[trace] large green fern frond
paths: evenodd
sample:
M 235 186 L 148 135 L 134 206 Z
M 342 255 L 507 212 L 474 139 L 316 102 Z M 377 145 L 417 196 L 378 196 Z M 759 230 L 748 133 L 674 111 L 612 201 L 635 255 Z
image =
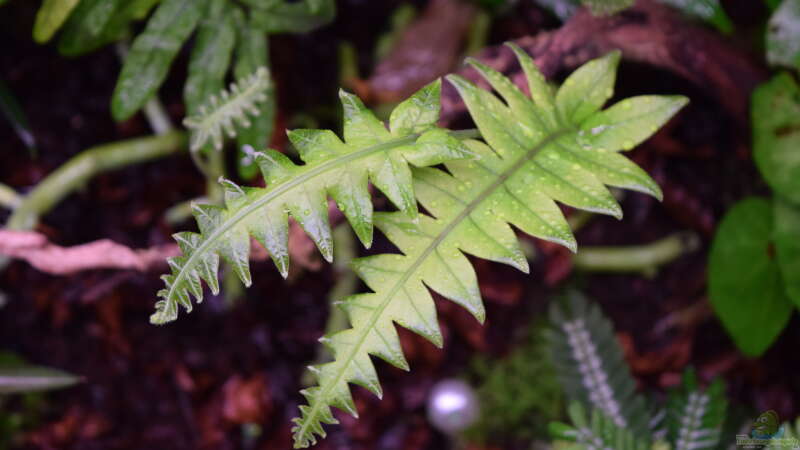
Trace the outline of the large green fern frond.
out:
M 350 297 L 341 304 L 350 317 L 352 328 L 323 338 L 335 357 L 332 362 L 311 368 L 320 384 L 302 392 L 309 404 L 302 407 L 294 429 L 296 447 L 306 447 L 316 441 L 316 435 L 324 436 L 323 423 L 336 423 L 331 405 L 357 415 L 347 383 L 358 383 L 380 397 L 382 391 L 369 355 L 375 355 L 400 368 L 408 369 L 394 324 L 408 328 L 441 347 L 443 341 L 429 288 L 464 307 L 482 322 L 485 314 L 474 271 L 464 253 L 529 270 L 510 224 L 534 236 L 557 242 L 574 250 L 577 245 L 556 201 L 578 208 L 621 217 L 620 207 L 604 185 L 635 189 L 660 198 L 660 189 L 645 173 L 618 152 L 641 142 L 674 114 L 687 101 L 683 98 L 647 96 L 626 100 L 606 110 L 598 111 L 612 94 L 619 53 L 615 52 L 578 68 L 555 93 L 545 81 L 530 57 L 514 46 L 527 77 L 532 98 L 526 96 L 504 76 L 477 62 L 470 62 L 506 101 L 456 76 L 450 77 L 466 104 L 486 143 L 471 140 L 465 143 L 476 156 L 473 160 L 445 162 L 447 171 L 431 168 L 414 169 L 414 188 L 420 202 L 428 213 L 415 218 L 397 213 L 376 213 L 375 224 L 402 252 L 357 259 L 352 265 L 373 292 Z
M 591 303 L 578 291 L 571 291 L 566 294 L 563 304 L 554 304 L 549 312 L 552 325 L 547 334 L 551 349 L 551 355 L 568 397 L 600 411 L 618 426 L 628 428 L 641 437 L 650 435 L 649 416 L 644 398 L 636 392 L 636 382 L 631 376 L 620 346 L 616 339 L 611 323 L 603 314 L 598 306 Z
M 344 92 L 339 93 L 344 109 L 344 142 L 329 130 L 295 130 L 289 133 L 289 139 L 299 151 L 305 165 L 296 165 L 283 154 L 272 150 L 257 155 L 257 159 L 266 180 L 267 188 L 246 188 L 222 179 L 225 190 L 225 207 L 210 205 L 195 205 L 193 209 L 201 233 L 184 232 L 174 235 L 184 255 L 168 260 L 173 273 L 162 276 L 167 286 L 157 294 L 161 297 L 151 318 L 151 323 L 160 324 L 176 319 L 179 303 L 189 311 L 193 308 L 189 294 L 201 301 L 203 297 L 202 279 L 217 293 L 218 287 L 217 274 L 220 255 L 227 260 L 244 284 L 250 285 L 249 263 L 250 235 L 266 248 L 283 276 L 288 274 L 288 215 L 292 216 L 312 239 L 327 260 L 332 259 L 332 240 L 328 217 L 327 196 L 333 197 L 365 246 L 371 245 L 373 211 L 368 185 L 369 180 L 379 189 L 408 217 L 417 217 L 417 206 L 412 186 L 410 164 L 422 166 L 468 156 L 468 152 L 454 134 L 434 127 L 439 115 L 440 81 L 429 85 L 398 106 L 392 114 L 389 131 L 355 96 Z
M 724 384 L 721 379 L 717 379 L 706 389 L 700 389 L 694 371 L 688 369 L 684 374 L 684 382 L 682 386 L 671 393 L 668 404 L 668 437 L 674 450 L 700 450 L 717 448 L 726 414 L 727 404 L 724 391 Z

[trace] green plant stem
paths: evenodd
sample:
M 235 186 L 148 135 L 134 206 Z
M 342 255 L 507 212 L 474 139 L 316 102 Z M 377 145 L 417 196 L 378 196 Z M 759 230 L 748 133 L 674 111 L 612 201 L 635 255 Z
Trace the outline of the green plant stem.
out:
M 72 158 L 49 175 L 24 197 L 7 222 L 6 228 L 14 230 L 30 230 L 37 224 L 40 216 L 46 213 L 59 202 L 99 173 L 124 167 L 129 165 L 159 158 L 175 153 L 186 148 L 187 138 L 184 132 L 176 131 L 158 136 L 151 136 L 110 143 L 91 148 Z
M 464 52 L 465 55 L 473 55 L 487 46 L 487 45 L 492 19 L 491 15 L 485 10 L 481 9 L 475 15 L 470 26 L 469 32 L 467 37 L 467 41 Z
M 21 198 L 14 189 L 4 184 L 0 183 L 0 206 L 5 207 L 9 209 L 14 209 L 20 204 Z
M 206 184 L 206 195 L 210 202 L 214 204 L 222 204 L 224 195 L 222 187 L 219 182 L 220 178 L 225 177 L 224 154 L 222 151 L 217 151 L 212 148 L 206 152 L 207 156 L 205 168 Z
M 640 272 L 650 276 L 661 266 L 673 261 L 681 256 L 698 248 L 699 240 L 696 234 L 689 232 L 679 232 L 649 244 L 623 247 L 581 247 L 578 253 L 572 259 L 574 269 L 595 272 L 614 272 L 618 273 L 633 272 Z
M 143 111 L 153 131 L 157 135 L 162 135 L 174 131 L 174 127 L 168 115 L 157 96 L 149 100 L 145 105 Z
M 199 197 L 181 202 L 174 205 L 167 209 L 164 214 L 164 219 L 166 223 L 172 226 L 179 224 L 192 216 L 192 205 L 196 203 L 209 203 L 209 200 L 205 197 Z

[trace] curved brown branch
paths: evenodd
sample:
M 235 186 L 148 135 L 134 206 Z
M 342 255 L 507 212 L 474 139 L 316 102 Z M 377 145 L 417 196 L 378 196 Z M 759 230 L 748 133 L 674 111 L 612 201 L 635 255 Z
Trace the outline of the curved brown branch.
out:
M 726 43 L 722 37 L 710 30 L 688 23 L 680 14 L 668 7 L 651 0 L 639 0 L 633 8 L 613 16 L 595 17 L 583 9 L 560 29 L 517 40 L 516 43 L 532 55 L 545 76 L 552 77 L 563 70 L 572 68 L 614 49 L 620 49 L 625 59 L 645 63 L 668 70 L 692 82 L 715 98 L 743 125 L 748 123 L 749 99 L 752 89 L 767 77 L 766 71 L 745 54 Z M 503 46 L 486 48 L 476 58 L 511 77 L 518 85 L 524 86 L 524 78 L 511 50 Z M 443 88 L 443 113 L 441 123 L 446 126 L 461 118 L 467 109 L 451 85 Z M 464 68 L 459 73 L 475 82 L 480 78 L 473 69 Z
M 109 269 L 132 270 L 140 271 L 161 270 L 165 267 L 167 258 L 179 255 L 180 252 L 176 244 L 159 245 L 144 249 L 134 249 L 107 239 L 102 239 L 79 245 L 67 247 L 60 246 L 49 241 L 46 236 L 37 232 L 0 229 L 0 255 L 25 261 L 40 271 L 54 275 L 67 275 L 86 270 Z M 306 270 L 315 271 L 320 269 L 322 265 L 314 244 L 297 223 L 292 220 L 289 231 L 291 244 L 289 250 L 293 264 Z M 253 241 L 250 260 L 263 261 L 268 259 L 269 255 L 265 249 Z M 344 216 L 332 205 L 329 210 L 334 211 L 331 220 L 334 224 L 340 222 Z
M 179 254 L 177 245 L 172 244 L 140 250 L 135 250 L 107 239 L 98 240 L 85 244 L 69 247 L 63 247 L 52 243 L 43 235 L 36 232 L 24 231 L 0 230 L 0 255 L 24 260 L 42 272 L 58 275 L 65 275 L 89 269 L 129 269 L 145 271 L 151 268 L 159 268 L 165 264 L 166 258 Z

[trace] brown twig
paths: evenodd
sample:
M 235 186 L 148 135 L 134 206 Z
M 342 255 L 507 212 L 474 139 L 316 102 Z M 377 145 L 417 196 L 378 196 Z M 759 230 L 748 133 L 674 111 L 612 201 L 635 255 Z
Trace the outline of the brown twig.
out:
M 634 7 L 613 16 L 597 17 L 584 10 L 580 11 L 562 27 L 556 30 L 515 41 L 532 56 L 545 76 L 552 78 L 562 71 L 576 67 L 586 61 L 619 48 L 625 59 L 644 63 L 668 70 L 690 81 L 717 99 L 741 125 L 749 124 L 749 99 L 752 89 L 766 78 L 767 72 L 749 57 L 733 47 L 715 32 L 689 23 L 673 9 L 652 0 L 639 0 Z M 489 47 L 477 55 L 477 59 L 506 74 L 513 74 L 514 82 L 526 89 L 524 77 L 511 50 L 504 46 Z M 455 89 L 448 85 L 443 90 L 441 123 L 446 127 L 464 116 L 466 109 Z M 463 68 L 458 73 L 477 82 L 480 77 L 472 68 Z
M 42 234 L 30 231 L 0 230 L 0 254 L 11 257 L 24 260 L 39 270 L 50 274 L 65 275 L 89 269 L 131 269 L 141 271 L 146 271 L 154 267 L 164 267 L 166 258 L 178 255 L 178 247 L 173 244 L 158 246 L 147 249 L 135 250 L 107 239 L 99 240 L 71 247 L 63 247 L 52 243 Z
M 107 239 L 103 239 L 69 247 L 60 246 L 51 242 L 41 233 L 30 231 L 20 231 L 0 229 L 0 255 L 26 261 L 32 266 L 43 272 L 54 275 L 67 275 L 86 270 L 109 269 L 135 270 L 139 271 L 160 270 L 166 267 L 166 259 L 181 254 L 176 244 L 160 245 L 145 249 L 134 249 Z M 319 270 L 322 265 L 315 245 L 295 221 L 290 224 L 289 235 L 290 242 L 289 251 L 293 264 L 307 270 L 314 271 Z M 268 252 L 253 241 L 250 258 L 254 261 L 262 261 L 269 258 Z M 343 216 L 331 201 L 329 207 L 332 225 L 341 221 Z
M 363 93 L 380 102 L 396 102 L 404 99 L 429 82 L 456 68 L 465 37 L 476 11 L 475 7 L 467 2 L 456 0 L 435 0 L 428 5 L 422 16 L 405 29 L 387 57 L 379 63 L 366 85 L 370 91 Z

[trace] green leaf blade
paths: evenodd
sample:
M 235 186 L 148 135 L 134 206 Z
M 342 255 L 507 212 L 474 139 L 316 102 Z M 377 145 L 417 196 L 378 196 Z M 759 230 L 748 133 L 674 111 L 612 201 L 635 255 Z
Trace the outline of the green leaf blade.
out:
M 40 391 L 65 388 L 79 383 L 81 379 L 73 375 L 56 369 L 41 367 L 22 365 L 19 366 L 15 365 L 6 366 L 0 365 L 0 394 L 11 394 Z
M 64 55 L 71 56 L 78 56 L 97 49 L 108 43 L 112 42 L 121 37 L 129 21 L 124 0 L 82 0 L 70 15 L 65 25 L 58 44 L 59 51 Z
M 165 79 L 171 64 L 181 47 L 200 22 L 207 0 L 164 0 L 157 8 L 144 30 L 133 42 L 130 53 L 126 59 L 113 94 L 111 107 L 114 120 L 121 121 L 128 119 L 135 113 L 154 95 Z
M 196 39 L 189 62 L 188 74 L 184 88 L 184 99 L 188 116 L 197 114 L 200 107 L 203 103 L 208 101 L 210 97 L 223 89 L 225 75 L 229 66 L 236 37 L 233 14 L 229 13 L 227 0 L 208 0 L 204 16 L 199 25 Z
M 785 286 L 787 295 L 794 303 L 796 307 L 800 308 L 800 207 L 789 203 L 777 197 L 773 200 L 774 222 L 774 241 L 777 260 Z
M 628 98 L 618 103 L 584 121 L 581 125 L 580 139 L 593 147 L 611 151 L 628 150 L 638 145 L 652 135 L 688 103 L 688 99 L 682 96 L 658 96 L 651 95 Z
M 331 22 L 336 15 L 336 8 L 334 0 L 305 0 L 293 2 L 281 0 L 267 2 L 253 1 L 247 2 L 254 7 L 252 12 L 254 26 L 267 33 L 306 33 Z
M 25 145 L 28 149 L 29 153 L 34 156 L 36 155 L 36 142 L 27 118 L 19 102 L 14 94 L 4 81 L 0 78 L 0 110 L 12 127 L 19 138 Z
M 261 150 L 269 144 L 274 131 L 276 109 L 277 105 L 274 83 L 269 83 L 264 93 L 266 98 L 256 106 L 258 112 L 250 119 L 251 124 L 237 123 L 237 149 L 238 155 L 237 166 L 240 176 L 247 181 L 253 179 L 259 172 L 254 160 L 242 147 L 248 146 L 257 151 Z M 234 74 L 237 79 L 241 79 L 257 71 L 260 66 L 270 70 L 268 40 L 266 34 L 253 26 L 251 21 L 246 21 L 242 18 L 238 24 L 239 30 L 235 57 Z
M 62 26 L 80 0 L 45 0 L 37 12 L 33 32 L 34 39 L 39 43 L 45 43 L 50 40 L 55 33 Z
M 425 86 L 410 97 L 402 102 L 392 111 L 389 122 L 391 132 L 396 136 L 403 136 L 415 133 L 420 133 L 434 127 L 439 117 L 440 109 L 441 79 L 437 80 Z
M 741 351 L 748 356 L 755 357 L 761 355 L 775 340 L 788 322 L 792 311 L 792 303 L 786 295 L 777 263 L 770 254 L 771 239 L 773 227 L 771 205 L 764 199 L 752 197 L 741 201 L 728 211 L 720 223 L 710 251 L 709 260 L 709 295 L 711 303 L 725 328 Z
M 616 69 L 621 58 L 621 51 L 613 51 L 605 56 L 583 65 L 567 78 L 556 94 L 556 105 L 562 117 L 566 120 L 573 123 L 579 123 L 601 108 L 606 101 L 613 95 L 613 88 L 616 78 Z
M 753 94 L 751 112 L 753 126 L 754 158 L 761 173 L 771 188 L 786 199 L 796 204 L 800 204 L 800 154 L 797 150 L 800 146 L 800 87 L 790 74 L 782 73 L 757 88 Z

